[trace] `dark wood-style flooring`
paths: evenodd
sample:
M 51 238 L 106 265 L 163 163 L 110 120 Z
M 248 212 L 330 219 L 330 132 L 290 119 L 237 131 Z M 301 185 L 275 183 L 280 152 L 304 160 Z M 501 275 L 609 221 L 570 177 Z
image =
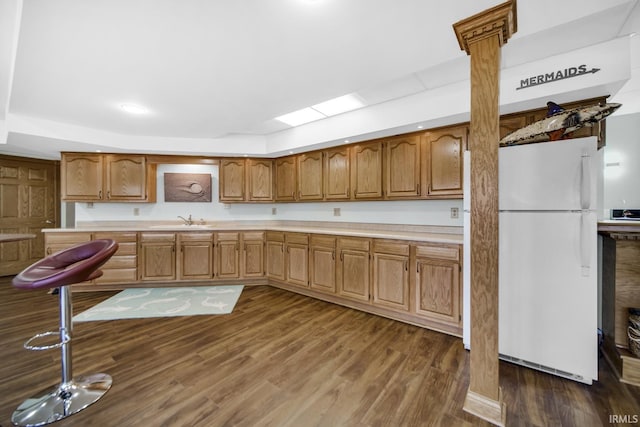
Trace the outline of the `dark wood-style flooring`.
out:
M 477 426 L 489 425 L 461 410 L 468 385 L 469 356 L 460 339 L 266 286 L 245 287 L 233 314 L 227 315 L 91 322 L 75 324 L 73 351 L 74 374 L 105 372 L 113 376 L 113 388 L 95 405 L 55 425 L 66 426 L 344 426 Z M 590 387 L 501 361 L 501 382 L 508 413 L 509 426 L 593 426 L 612 425 L 610 415 L 640 414 L 640 388 L 620 384 L 601 358 L 599 381 Z M 0 358 L 0 426 L 10 426 L 11 412 L 25 399 L 60 380 L 59 351 L 32 352 L 22 349 L 23 342 L 35 333 L 57 328 L 57 298 L 42 291 L 20 291 L 12 289 L 8 278 L 0 278 L 1 335 Z M 75 314 L 109 297 L 114 293 L 74 293 Z

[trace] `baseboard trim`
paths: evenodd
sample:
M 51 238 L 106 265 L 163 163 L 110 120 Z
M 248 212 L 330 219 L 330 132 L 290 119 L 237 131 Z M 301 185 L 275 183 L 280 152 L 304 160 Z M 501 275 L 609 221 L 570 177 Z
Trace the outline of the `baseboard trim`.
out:
M 497 401 L 472 391 L 468 389 L 464 404 L 463 410 L 497 426 L 504 427 L 506 424 L 506 406 L 502 398 L 502 389 L 499 387 L 499 400 Z

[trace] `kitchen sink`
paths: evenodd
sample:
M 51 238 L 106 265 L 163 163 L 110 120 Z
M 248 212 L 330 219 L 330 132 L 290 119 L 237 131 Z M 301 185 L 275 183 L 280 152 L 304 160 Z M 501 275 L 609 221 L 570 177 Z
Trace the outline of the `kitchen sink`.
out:
M 191 225 L 183 224 L 162 224 L 160 225 L 152 225 L 148 227 L 149 229 L 168 230 L 208 230 L 214 228 L 214 224 L 195 224 Z

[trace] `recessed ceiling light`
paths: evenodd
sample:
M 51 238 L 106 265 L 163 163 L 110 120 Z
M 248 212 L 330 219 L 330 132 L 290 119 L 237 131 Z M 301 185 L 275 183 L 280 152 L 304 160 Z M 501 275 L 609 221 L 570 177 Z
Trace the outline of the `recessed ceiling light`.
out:
M 311 108 L 318 111 L 327 116 L 335 115 L 360 108 L 364 106 L 363 102 L 359 98 L 352 94 L 342 96 L 314 105 Z
M 277 120 L 294 127 L 300 125 L 311 122 L 317 120 L 325 118 L 326 116 L 315 110 L 310 108 L 305 108 L 274 118 Z
M 120 105 L 120 108 L 124 111 L 131 114 L 135 114 L 139 115 L 148 113 L 148 110 L 144 107 L 135 104 L 131 104 L 125 103 Z

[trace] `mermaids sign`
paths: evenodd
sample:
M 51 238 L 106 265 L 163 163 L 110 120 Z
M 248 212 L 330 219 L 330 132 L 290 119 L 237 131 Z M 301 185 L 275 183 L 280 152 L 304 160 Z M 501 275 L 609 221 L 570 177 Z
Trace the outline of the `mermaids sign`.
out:
M 576 67 L 570 67 L 526 78 L 520 81 L 520 86 L 515 89 L 518 90 L 552 82 L 588 74 L 593 74 L 601 70 L 598 68 L 594 68 L 588 69 L 586 65 L 583 64 Z
M 585 126 L 590 126 L 605 118 L 617 110 L 622 105 L 617 103 L 608 103 L 566 110 L 551 101 L 547 103 L 548 108 L 547 117 L 515 131 L 505 136 L 500 142 L 500 146 L 506 146 L 557 140 L 566 138 L 572 132 Z

